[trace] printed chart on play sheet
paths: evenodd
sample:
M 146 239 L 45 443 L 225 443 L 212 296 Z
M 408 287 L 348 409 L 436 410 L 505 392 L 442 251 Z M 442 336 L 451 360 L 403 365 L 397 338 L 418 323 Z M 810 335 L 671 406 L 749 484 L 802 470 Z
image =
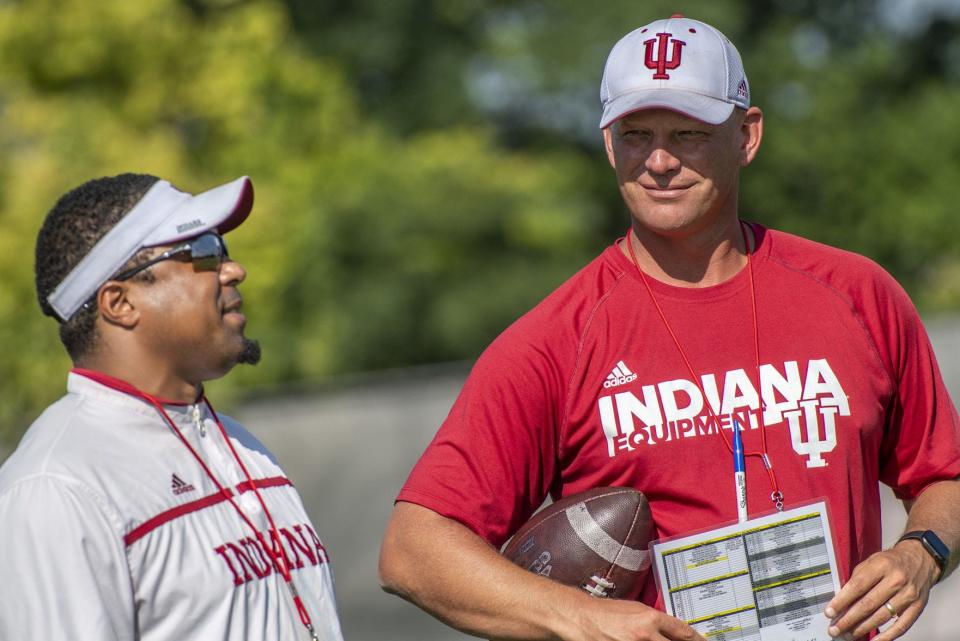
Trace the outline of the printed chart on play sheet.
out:
M 656 543 L 653 548 L 659 584 L 668 613 L 689 623 L 709 641 L 832 641 L 827 632 L 829 622 L 822 612 L 839 588 L 836 562 L 825 504 L 820 502 L 698 534 Z

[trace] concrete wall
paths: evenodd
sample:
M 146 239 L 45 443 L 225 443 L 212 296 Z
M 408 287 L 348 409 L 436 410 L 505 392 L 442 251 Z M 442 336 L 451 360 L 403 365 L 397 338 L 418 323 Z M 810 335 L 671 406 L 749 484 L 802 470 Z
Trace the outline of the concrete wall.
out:
M 470 638 L 450 630 L 402 600 L 379 591 L 376 570 L 380 540 L 396 494 L 408 472 L 446 414 L 467 373 L 465 368 L 442 368 L 403 372 L 309 393 L 266 399 L 243 406 L 235 415 L 255 432 L 277 455 L 300 490 L 321 537 L 332 553 L 341 617 L 347 639 L 354 641 L 451 641 Z M 903 639 L 910 641 L 955 641 L 958 637 L 954 618 L 947 615 L 960 604 L 960 572 L 934 589 L 928 609 L 915 627 Z M 926 322 L 953 398 L 960 399 L 960 321 L 934 319 Z M 884 487 L 884 542 L 889 546 L 901 532 L 905 521 L 902 507 Z

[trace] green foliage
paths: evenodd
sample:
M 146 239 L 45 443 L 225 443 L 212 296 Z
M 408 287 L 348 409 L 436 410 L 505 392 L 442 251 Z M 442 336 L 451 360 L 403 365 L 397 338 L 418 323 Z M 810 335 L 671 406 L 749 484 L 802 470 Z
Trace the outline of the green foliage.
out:
M 926 311 L 960 307 L 956 277 L 960 256 L 960 235 L 955 220 L 955 205 L 960 197 L 960 184 L 955 177 L 960 154 L 960 84 L 917 73 L 937 69 L 921 63 L 905 44 L 880 33 L 848 49 L 836 47 L 806 59 L 798 56 L 798 38 L 812 27 L 808 22 L 784 20 L 756 45 L 752 55 L 760 71 L 758 103 L 766 107 L 766 136 L 758 160 L 744 175 L 743 209 L 748 217 L 869 256 L 891 271 Z
M 202 3 L 75 1 L 0 4 L 0 230 L 0 336 L 8 347 L 0 364 L 0 440 L 10 440 L 41 407 L 61 393 L 68 362 L 56 337 L 56 324 L 38 314 L 32 282 L 33 244 L 44 214 L 61 193 L 92 177 L 139 170 L 167 177 L 185 189 L 199 190 L 245 173 L 253 176 L 258 195 L 254 215 L 231 239 L 232 253 L 248 267 L 250 279 L 243 285 L 251 334 L 262 339 L 266 356 L 260 367 L 240 370 L 216 386 L 215 397 L 232 396 L 246 386 L 331 375 L 338 372 L 472 356 L 503 325 L 576 268 L 587 257 L 595 212 L 567 177 L 578 172 L 577 160 L 503 152 L 483 129 L 438 130 L 406 140 L 361 112 L 337 61 L 307 53 L 291 33 L 286 9 L 278 2 Z

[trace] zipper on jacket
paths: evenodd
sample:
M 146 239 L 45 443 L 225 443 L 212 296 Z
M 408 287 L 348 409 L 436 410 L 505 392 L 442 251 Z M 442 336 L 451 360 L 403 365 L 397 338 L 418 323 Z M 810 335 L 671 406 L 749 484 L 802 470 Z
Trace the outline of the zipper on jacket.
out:
M 192 417 L 195 425 L 199 432 L 202 438 L 206 436 L 206 430 L 204 422 L 201 418 L 201 413 L 200 409 L 199 404 L 192 405 Z

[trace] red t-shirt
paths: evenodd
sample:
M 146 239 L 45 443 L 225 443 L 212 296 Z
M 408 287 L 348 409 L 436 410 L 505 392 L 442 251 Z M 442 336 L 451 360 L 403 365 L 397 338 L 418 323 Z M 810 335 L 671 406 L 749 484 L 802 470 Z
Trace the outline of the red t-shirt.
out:
M 960 476 L 960 422 L 941 378 L 927 335 L 908 296 L 886 272 L 864 257 L 753 224 L 758 246 L 752 258 L 760 361 L 758 382 L 749 269 L 716 287 L 680 288 L 646 279 L 700 382 L 695 383 L 634 265 L 613 245 L 499 336 L 479 359 L 450 413 L 398 496 L 461 522 L 498 547 L 551 495 L 555 499 L 598 486 L 632 486 L 647 495 L 659 537 L 673 536 L 737 520 L 732 455 L 720 437 L 730 441 L 732 419 L 746 426 L 743 446 L 748 453 L 761 450 L 760 398 L 764 398 L 767 448 L 787 505 L 825 497 L 835 539 L 841 582 L 847 581 L 854 566 L 882 546 L 878 480 L 890 485 L 899 498 L 912 499 L 931 482 Z M 747 457 L 748 507 L 752 516 L 772 511 L 771 486 L 760 458 Z M 709 418 L 708 402 L 720 419 L 722 433 Z M 655 596 L 649 589 L 643 600 L 653 604 Z

